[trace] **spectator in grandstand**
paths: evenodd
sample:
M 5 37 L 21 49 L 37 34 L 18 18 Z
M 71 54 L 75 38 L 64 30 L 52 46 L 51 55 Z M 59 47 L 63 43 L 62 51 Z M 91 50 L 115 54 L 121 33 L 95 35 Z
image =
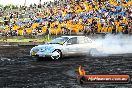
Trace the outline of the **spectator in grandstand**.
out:
M 72 33 L 67 31 L 80 32 L 77 30 L 84 30 L 84 33 L 90 33 L 94 34 L 98 32 L 110 32 L 115 33 L 122 32 L 124 33 L 131 32 L 131 20 L 132 16 L 131 11 L 132 11 L 131 0 L 66 0 L 66 2 L 62 0 L 63 1 L 57 1 L 53 3 L 49 3 L 44 5 L 42 3 L 41 8 L 38 8 L 36 4 L 32 5 L 30 5 L 30 7 L 20 7 L 20 11 L 19 15 L 17 11 L 8 12 L 9 20 L 5 17 L 5 25 L 9 25 L 7 26 L 14 24 L 12 28 L 16 27 L 15 31 L 16 30 L 18 33 L 19 29 L 18 31 L 19 26 L 22 27 L 24 26 L 25 27 L 24 29 L 23 27 L 21 32 L 28 31 L 28 32 L 29 35 L 31 30 L 33 34 L 33 35 L 37 33 L 35 32 L 45 32 L 41 30 L 43 29 L 41 28 L 46 27 L 48 31 L 47 33 L 49 34 L 49 31 L 53 29 L 53 28 L 56 30 L 62 29 L 60 30 L 66 30 L 68 34 L 69 33 Z M 58 25 L 57 28 L 54 28 L 54 25 Z M 34 24 L 38 24 L 40 26 L 34 26 Z M 11 31 L 15 29 L 13 29 L 8 30 Z M 81 19 L 83 21 L 78 21 Z M 41 24 L 43 24 L 44 22 L 45 26 Z M 26 28 L 30 28 L 28 30 Z

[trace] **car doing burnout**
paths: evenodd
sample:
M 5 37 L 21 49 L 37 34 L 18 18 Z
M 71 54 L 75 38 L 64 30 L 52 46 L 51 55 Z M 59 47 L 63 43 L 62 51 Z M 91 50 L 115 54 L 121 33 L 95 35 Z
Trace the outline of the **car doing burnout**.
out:
M 59 59 L 65 56 L 71 56 L 84 55 L 88 54 L 87 55 L 91 54 L 92 56 L 94 51 L 95 54 L 97 50 L 95 49 L 98 47 L 99 47 L 101 46 L 96 44 L 96 47 L 94 41 L 88 37 L 82 36 L 62 36 L 54 39 L 50 42 L 43 44 L 45 45 L 40 45 L 36 46 L 31 49 L 30 54 L 32 56 L 38 57 L 38 59 L 41 57 L 49 57 L 53 59 Z

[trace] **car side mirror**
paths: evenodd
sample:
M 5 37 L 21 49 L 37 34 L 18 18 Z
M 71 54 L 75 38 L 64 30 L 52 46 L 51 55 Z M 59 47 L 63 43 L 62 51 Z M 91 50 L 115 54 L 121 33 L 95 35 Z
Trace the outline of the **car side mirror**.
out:
M 71 43 L 67 43 L 67 45 L 71 45 Z

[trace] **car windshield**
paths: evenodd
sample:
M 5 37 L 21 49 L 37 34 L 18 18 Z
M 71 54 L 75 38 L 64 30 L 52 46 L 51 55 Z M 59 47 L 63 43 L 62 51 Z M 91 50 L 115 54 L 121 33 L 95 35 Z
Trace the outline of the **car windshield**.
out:
M 51 42 L 48 43 L 53 44 L 63 44 L 70 38 L 66 37 L 60 37 L 58 38 L 53 39 Z

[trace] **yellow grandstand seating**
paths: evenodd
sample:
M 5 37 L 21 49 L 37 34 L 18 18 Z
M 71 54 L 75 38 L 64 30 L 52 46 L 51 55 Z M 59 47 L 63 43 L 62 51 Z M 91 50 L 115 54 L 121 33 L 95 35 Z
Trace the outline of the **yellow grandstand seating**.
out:
M 102 27 L 98 27 L 97 31 L 98 33 L 102 32 L 101 29 L 102 31 Z
M 122 26 L 118 26 L 117 28 L 117 32 L 122 32 L 123 30 Z
M 45 33 L 46 33 L 47 28 L 46 27 L 42 27 L 42 32 Z
M 28 34 L 32 34 L 32 28 L 26 28 L 27 35 Z
M 52 29 L 51 27 L 50 32 L 50 34 L 56 34 L 56 29 Z
M 88 12 L 89 8 L 89 7 L 87 3 L 84 3 L 85 11 Z
M 18 35 L 23 35 L 23 31 L 24 30 L 20 29 L 18 31 L 17 29 Z
M 16 25 L 11 29 L 16 30 L 17 30 L 21 27 L 20 26 L 16 26 Z
M 39 26 L 39 24 L 38 23 L 34 23 L 33 25 L 32 23 L 32 28 L 35 28 Z
M 112 32 L 112 27 L 108 27 L 107 31 L 108 29 L 108 32 Z

